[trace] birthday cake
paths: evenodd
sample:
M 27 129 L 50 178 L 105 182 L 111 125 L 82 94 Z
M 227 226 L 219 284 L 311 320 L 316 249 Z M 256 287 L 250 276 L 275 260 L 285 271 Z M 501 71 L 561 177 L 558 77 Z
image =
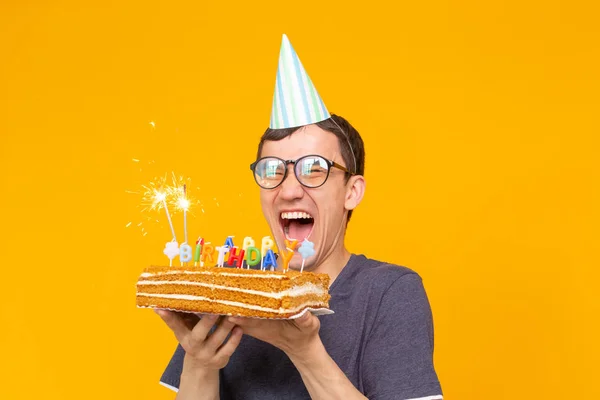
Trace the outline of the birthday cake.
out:
M 291 271 L 286 272 L 222 267 L 173 267 L 153 266 L 146 269 L 141 275 L 137 283 L 137 292 L 136 299 L 138 307 L 169 309 L 178 311 L 279 319 L 289 318 L 300 314 L 308 308 L 313 309 L 327 308 L 330 297 L 328 293 L 329 283 L 329 276 L 325 274 Z

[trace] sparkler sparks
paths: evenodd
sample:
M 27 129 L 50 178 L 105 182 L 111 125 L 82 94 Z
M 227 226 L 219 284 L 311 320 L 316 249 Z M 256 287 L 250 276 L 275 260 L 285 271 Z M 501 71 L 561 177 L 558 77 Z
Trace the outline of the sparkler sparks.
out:
M 137 222 L 129 222 L 125 227 L 137 226 L 141 231 L 143 236 L 147 236 L 149 226 L 162 221 L 166 213 L 172 235 L 172 240 L 176 242 L 176 236 L 173 222 L 176 215 L 183 214 L 183 224 L 185 240 L 184 243 L 187 243 L 188 237 L 188 214 L 193 215 L 196 209 L 200 210 L 203 214 L 207 211 L 203 202 L 193 197 L 193 193 L 200 193 L 200 188 L 196 185 L 192 185 L 190 178 L 186 178 L 171 172 L 161 176 L 156 177 L 147 184 L 141 185 L 141 190 L 125 190 L 126 193 L 136 195 L 141 197 L 141 203 L 138 203 L 139 210 L 142 211 L 143 221 L 136 225 Z M 138 165 L 147 162 L 134 158 L 131 160 Z M 217 198 L 212 198 L 217 207 L 219 206 Z M 155 213 L 164 213 L 160 219 Z M 190 187 L 192 190 L 192 195 L 190 195 Z M 154 163 L 153 159 L 150 163 Z
M 190 179 L 179 176 L 173 172 L 161 177 L 156 178 L 147 185 L 142 185 L 142 212 L 151 212 L 165 210 L 173 236 L 173 240 L 177 240 L 171 219 L 171 217 L 181 212 L 183 212 L 185 241 L 187 244 L 187 215 L 193 207 L 202 203 L 190 196 L 187 190 L 190 186 Z M 133 191 L 126 191 L 129 193 L 138 193 Z M 205 210 L 201 206 L 202 212 Z
M 169 211 L 166 199 L 172 189 L 166 185 L 166 177 L 156 179 L 147 186 L 142 186 L 145 190 L 143 197 L 142 203 L 144 207 L 141 211 L 150 211 L 155 210 L 159 211 L 160 209 L 164 208 L 171 230 L 174 242 L 176 240 L 176 236 Z

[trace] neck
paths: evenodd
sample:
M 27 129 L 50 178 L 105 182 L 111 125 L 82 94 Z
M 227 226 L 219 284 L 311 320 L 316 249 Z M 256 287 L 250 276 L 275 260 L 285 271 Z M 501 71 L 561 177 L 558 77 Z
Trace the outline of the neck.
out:
M 332 284 L 349 261 L 351 255 L 344 246 L 337 252 L 333 253 L 326 259 L 315 268 L 312 272 L 323 273 L 327 273 L 330 277 L 330 285 Z

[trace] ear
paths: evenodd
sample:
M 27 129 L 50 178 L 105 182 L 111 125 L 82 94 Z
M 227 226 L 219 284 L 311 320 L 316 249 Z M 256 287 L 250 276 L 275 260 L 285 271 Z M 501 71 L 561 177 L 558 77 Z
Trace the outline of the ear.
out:
M 344 205 L 346 210 L 352 210 L 358 206 L 362 200 L 364 195 L 366 183 L 364 177 L 360 175 L 356 175 L 351 177 L 347 183 L 346 186 L 345 204 Z

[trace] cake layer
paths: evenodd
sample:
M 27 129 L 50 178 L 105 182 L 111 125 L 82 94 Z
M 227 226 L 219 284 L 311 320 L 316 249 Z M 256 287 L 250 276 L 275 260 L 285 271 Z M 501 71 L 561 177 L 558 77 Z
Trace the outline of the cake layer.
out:
M 155 290 L 152 288 L 160 288 L 164 290 L 189 290 L 193 292 L 197 290 L 208 289 L 216 292 L 223 291 L 260 296 L 271 298 L 280 299 L 287 296 L 296 296 L 327 293 L 327 289 L 323 286 L 308 282 L 302 285 L 296 285 L 290 288 L 277 291 L 271 290 L 264 291 L 259 288 L 250 288 L 240 287 L 229 282 L 220 282 L 220 285 L 208 282 L 199 282 L 187 280 L 167 280 L 163 281 L 159 280 L 143 280 L 138 282 L 138 289 L 145 292 Z
M 317 284 L 328 286 L 329 278 L 326 274 L 302 273 L 295 271 L 282 272 L 260 271 L 247 269 L 227 268 L 210 267 L 202 268 L 191 268 L 187 269 L 164 267 L 150 267 L 140 276 L 139 280 L 152 280 L 163 281 L 167 280 L 176 281 L 187 281 L 208 282 L 219 285 L 235 286 L 241 288 L 255 289 L 263 291 L 278 291 L 288 289 L 296 285 L 301 285 L 310 282 Z
M 325 274 L 317 274 L 309 272 L 301 273 L 296 271 L 278 272 L 231 268 L 205 267 L 195 268 L 185 267 L 149 267 L 141 275 L 137 284 L 137 304 L 141 307 L 166 308 L 190 312 L 234 315 L 269 318 L 287 318 L 300 312 L 306 308 L 326 308 L 330 297 L 328 293 L 329 276 Z
M 308 307 L 315 308 L 324 308 L 323 302 L 319 300 L 310 301 L 295 305 L 289 308 L 272 308 L 226 300 L 214 299 L 210 299 L 200 296 L 173 294 L 138 294 L 137 299 L 137 304 L 139 307 L 162 308 L 188 312 L 233 315 L 252 317 L 273 318 L 288 318 L 299 313 Z
M 188 312 L 199 312 L 196 310 L 203 310 L 202 313 L 213 313 L 213 303 L 209 300 L 199 301 L 201 300 L 191 301 L 183 299 L 161 298 L 158 297 L 142 296 L 138 294 L 136 299 L 138 307 L 169 309 Z

